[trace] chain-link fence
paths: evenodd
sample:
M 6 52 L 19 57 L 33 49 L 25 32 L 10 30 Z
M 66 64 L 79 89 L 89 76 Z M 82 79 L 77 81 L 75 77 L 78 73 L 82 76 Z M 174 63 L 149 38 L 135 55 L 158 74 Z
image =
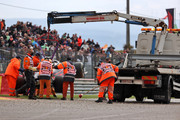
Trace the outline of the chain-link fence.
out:
M 53 53 L 54 55 L 53 60 L 57 60 L 61 62 L 67 60 L 67 57 L 71 57 L 73 63 L 74 62 L 82 62 L 84 66 L 84 77 L 87 78 L 95 78 L 96 74 L 96 72 L 95 68 L 101 60 L 102 61 L 103 61 L 108 57 L 110 58 L 112 63 L 115 64 L 119 63 L 120 68 L 122 65 L 120 62 L 124 60 L 124 54 L 117 52 L 112 53 L 107 56 L 108 55 L 104 52 L 100 52 L 102 53 L 97 52 L 91 53 L 82 51 L 64 50 L 57 50 L 54 54 L 54 50 L 48 49 L 50 50 L 41 50 L 35 49 L 35 53 L 37 52 L 41 53 L 41 57 L 46 56 L 52 57 Z M 0 48 L 0 72 L 3 73 L 5 72 L 7 66 L 11 59 L 12 58 L 17 56 L 17 55 L 22 57 L 23 59 L 27 52 L 27 48 L 20 49 L 10 48 Z M 23 61 L 22 61 L 21 66 L 22 68 L 23 62 Z

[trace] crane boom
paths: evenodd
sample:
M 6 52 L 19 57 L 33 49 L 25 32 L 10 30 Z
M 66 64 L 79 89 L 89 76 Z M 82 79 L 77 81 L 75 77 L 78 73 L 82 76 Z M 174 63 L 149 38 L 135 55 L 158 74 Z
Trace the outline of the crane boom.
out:
M 100 12 L 92 11 L 74 12 L 54 12 L 48 13 L 47 24 L 48 22 L 48 29 L 50 28 L 50 24 L 67 23 L 81 23 L 92 22 L 96 22 L 111 21 L 111 22 L 115 21 L 124 22 L 129 24 L 133 24 L 145 26 L 151 26 L 155 27 L 155 31 L 157 26 L 158 27 L 162 27 L 162 33 L 160 38 L 160 42 L 158 46 L 157 47 L 157 51 L 158 49 L 159 53 L 162 53 L 163 47 L 164 47 L 165 39 L 167 35 L 167 30 L 166 32 L 167 26 L 167 24 L 162 20 L 151 18 L 139 16 L 127 14 L 121 13 L 114 10 L 115 11 L 109 12 Z M 153 54 L 155 53 L 156 35 L 156 30 L 155 32 L 153 38 L 152 43 L 152 47 L 151 54 Z M 122 18 L 128 19 L 129 20 L 121 21 L 119 20 L 120 16 Z
M 156 19 L 145 17 L 138 16 L 127 14 L 121 13 L 116 11 L 108 12 L 101 12 L 97 13 L 96 11 L 87 11 L 83 12 L 54 12 L 48 13 L 48 27 L 50 27 L 50 24 L 67 23 L 79 23 L 94 22 L 111 21 L 119 21 L 120 16 L 122 18 L 129 19 L 130 21 L 125 20 L 124 22 L 126 23 L 135 24 L 146 26 L 160 27 L 165 28 L 167 27 L 166 23 L 164 23 L 164 21 Z

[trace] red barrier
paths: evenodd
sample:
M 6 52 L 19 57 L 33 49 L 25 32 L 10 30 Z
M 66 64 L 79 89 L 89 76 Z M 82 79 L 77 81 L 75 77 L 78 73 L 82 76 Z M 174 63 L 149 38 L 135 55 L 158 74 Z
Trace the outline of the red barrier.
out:
M 9 94 L 9 88 L 8 83 L 5 77 L 5 75 L 6 74 L 2 73 L 0 75 L 0 94 Z

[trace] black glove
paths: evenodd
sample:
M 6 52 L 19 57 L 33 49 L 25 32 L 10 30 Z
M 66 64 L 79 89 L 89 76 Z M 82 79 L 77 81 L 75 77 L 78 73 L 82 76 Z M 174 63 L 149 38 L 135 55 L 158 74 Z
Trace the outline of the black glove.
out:
M 25 71 L 23 70 L 25 69 L 21 68 L 18 70 L 22 73 Z

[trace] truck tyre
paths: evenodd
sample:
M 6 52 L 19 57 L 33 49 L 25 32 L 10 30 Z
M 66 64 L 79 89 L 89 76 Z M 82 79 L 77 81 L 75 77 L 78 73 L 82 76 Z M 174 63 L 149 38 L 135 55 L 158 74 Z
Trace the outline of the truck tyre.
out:
M 76 76 L 74 77 L 79 78 L 83 78 L 84 74 L 83 67 L 83 63 L 81 62 L 78 62 L 74 63 L 74 65 L 76 69 Z
M 63 77 L 61 76 L 56 76 L 54 81 L 52 82 L 54 89 L 55 87 L 55 92 L 60 93 L 62 93 L 63 85 Z
M 158 95 L 161 95 L 159 96 L 163 95 L 165 97 L 158 99 L 154 99 L 154 103 L 160 103 L 169 104 L 171 100 L 171 98 L 173 87 L 172 76 L 168 75 L 162 75 L 162 86 L 161 91 L 159 90 L 156 92 L 160 91 Z
M 171 100 L 172 90 L 172 85 L 173 87 L 172 80 L 172 76 L 171 76 L 168 75 L 164 77 L 164 88 L 163 88 L 165 92 L 165 100 L 164 98 L 163 103 L 168 104 L 169 104 Z
M 161 103 L 161 101 L 159 100 L 154 100 L 154 103 Z
M 137 86 L 135 90 L 135 91 L 134 95 L 137 102 L 143 102 L 144 98 L 143 93 L 142 95 L 142 90 L 141 86 Z
M 113 101 L 124 102 L 125 101 L 125 97 L 123 91 L 124 93 L 124 89 L 123 85 L 117 84 L 115 84 L 114 87 L 113 100 Z
M 137 102 L 143 102 L 144 98 L 145 97 L 139 96 L 135 96 Z

